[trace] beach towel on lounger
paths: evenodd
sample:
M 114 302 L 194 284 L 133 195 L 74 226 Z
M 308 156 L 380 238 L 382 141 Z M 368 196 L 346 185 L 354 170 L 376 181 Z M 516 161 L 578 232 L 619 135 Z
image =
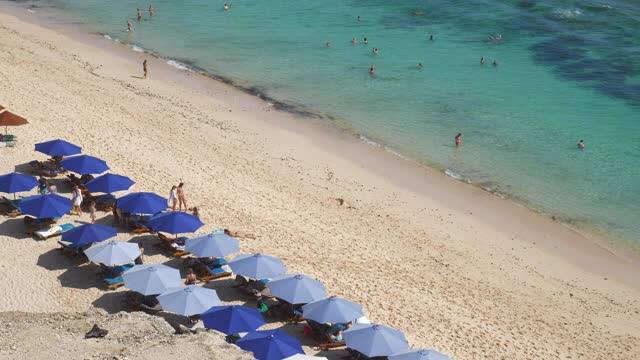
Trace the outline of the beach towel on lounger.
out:
M 65 232 L 70 230 L 74 228 L 74 225 L 73 225 L 69 223 L 65 223 L 67 224 L 57 225 L 52 227 L 48 229 L 36 231 L 35 234 L 38 238 L 43 239 L 43 240 L 51 237 L 63 234 Z

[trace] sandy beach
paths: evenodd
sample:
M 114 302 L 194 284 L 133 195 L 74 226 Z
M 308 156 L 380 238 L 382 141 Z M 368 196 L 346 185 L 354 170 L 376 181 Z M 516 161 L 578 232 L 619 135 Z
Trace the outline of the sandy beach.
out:
M 0 148 L 0 174 L 23 170 L 30 160 L 47 158 L 33 150 L 34 143 L 61 138 L 82 146 L 83 152 L 106 160 L 113 173 L 127 175 L 137 182 L 131 191 L 152 191 L 167 197 L 171 186 L 183 181 L 189 205 L 199 207 L 205 227 L 202 232 L 218 227 L 254 233 L 258 238 L 241 240 L 242 253 L 262 252 L 282 258 L 291 273 L 303 273 L 321 280 L 330 292 L 362 304 L 369 319 L 403 330 L 413 348 L 434 348 L 457 359 L 640 359 L 640 262 L 636 254 L 590 235 L 580 233 L 491 194 L 362 143 L 315 120 L 280 111 L 259 98 L 196 73 L 177 70 L 166 63 L 95 36 L 61 29 L 52 30 L 23 19 L 31 14 L 0 4 L 0 104 L 29 119 L 30 125 L 8 129 L 20 139 L 16 148 Z M 119 301 L 123 291 L 106 292 L 90 265 L 82 265 L 59 254 L 55 240 L 37 241 L 23 234 L 22 219 L 0 218 L 1 312 L 81 313 L 93 306 L 113 314 L 123 309 Z M 179 266 L 181 260 L 170 259 L 153 248 L 155 236 L 138 236 L 120 231 L 118 239 L 142 243 L 149 262 Z M 25 349 L 0 348 L 0 358 L 29 358 Z M 141 80 L 143 59 L 149 59 L 149 79 Z M 302 325 L 285 325 L 287 332 L 302 336 Z M 89 222 L 87 214 L 82 218 L 66 216 L 63 222 Z M 99 223 L 111 224 L 110 214 L 99 213 Z M 213 286 L 231 295 L 228 283 L 222 282 Z M 328 358 L 340 358 L 345 352 L 322 352 Z M 242 303 L 228 295 L 222 300 Z M 320 352 L 306 346 L 309 355 Z

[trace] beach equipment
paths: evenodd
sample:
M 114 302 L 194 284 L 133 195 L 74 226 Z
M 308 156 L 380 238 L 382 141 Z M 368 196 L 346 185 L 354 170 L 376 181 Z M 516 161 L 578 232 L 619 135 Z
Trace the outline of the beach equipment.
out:
M 351 327 L 343 332 L 344 339 L 348 348 L 355 350 L 369 357 L 387 356 L 410 349 L 409 345 L 403 333 L 400 331 L 381 324 L 370 324 L 366 325 L 360 324 Z
M 30 215 L 39 219 L 48 218 L 58 218 L 64 215 L 72 209 L 72 205 L 70 200 L 57 194 L 48 194 L 46 195 L 37 195 L 25 198 L 20 202 L 21 212 L 24 214 Z
M 329 295 L 321 282 L 307 276 L 298 274 L 292 275 L 282 275 L 272 279 L 269 283 L 269 287 L 273 295 L 292 304 L 305 304 L 325 298 Z
M 244 306 L 233 305 L 231 306 L 215 306 L 202 313 L 200 317 L 205 327 L 209 329 L 213 329 L 228 334 L 236 334 L 246 332 L 252 332 L 265 324 L 262 314 L 256 309 Z
M 150 218 L 148 224 L 154 231 L 160 231 L 171 234 L 189 233 L 194 232 L 204 225 L 198 217 L 184 212 L 177 212 L 170 212 L 158 214 Z M 165 206 L 166 208 L 166 201 Z
M 243 254 L 237 256 L 228 264 L 234 273 L 240 275 L 250 278 L 257 279 L 262 279 L 271 278 L 285 273 L 287 269 L 281 260 L 275 257 L 261 254 Z
M 95 157 L 87 155 L 79 155 L 66 158 L 60 162 L 60 166 L 65 170 L 72 171 L 81 175 L 94 174 L 99 174 L 109 170 L 109 168 L 104 160 L 99 159 Z
M 115 228 L 97 224 L 84 224 L 64 233 L 61 239 L 62 241 L 66 241 L 78 246 L 104 241 L 105 240 L 116 236 L 117 232 Z
M 320 300 L 302 306 L 303 313 L 303 317 L 321 323 L 348 323 L 364 315 L 361 305 L 352 302 L 338 297 L 333 296 L 326 299 Z
M 190 316 L 202 313 L 214 306 L 219 305 L 220 301 L 215 290 L 204 288 L 194 285 L 185 286 L 169 289 L 159 295 L 157 298 L 164 310 L 168 310 L 180 315 Z
M 115 265 L 128 263 L 132 263 L 135 259 L 141 255 L 141 253 L 138 244 L 118 241 L 108 241 L 94 244 L 89 248 L 84 251 L 84 252 L 91 261 L 108 265 Z
M 185 250 L 194 255 L 200 257 L 223 257 L 239 251 L 240 249 L 240 241 L 233 237 L 223 234 L 209 234 L 207 235 L 201 236 L 186 240 L 185 246 Z
M 166 209 L 167 207 L 167 199 L 153 193 L 147 192 L 136 192 L 125 195 L 117 200 L 117 207 L 128 212 L 136 214 L 154 214 Z
M 283 360 L 327 360 L 327 358 L 325 357 L 320 357 L 303 354 L 298 354 L 294 355 Z
M 251 351 L 256 359 L 261 360 L 280 360 L 298 354 L 304 354 L 299 340 L 279 330 L 265 330 L 250 333 L 236 342 L 237 346 L 246 351 Z
M 452 360 L 451 358 L 441 353 L 434 350 L 409 350 L 388 356 L 388 360 Z
M 8 126 L 19 126 L 23 125 L 28 124 L 28 121 L 24 118 L 13 113 L 7 110 L 0 106 L 0 126 L 5 126 L 5 135 L 8 135 Z
M 75 145 L 63 140 L 54 140 L 36 144 L 35 146 L 35 150 L 51 156 L 68 156 L 78 154 L 81 152 L 81 147 Z
M 11 193 L 29 191 L 36 187 L 39 183 L 37 179 L 33 176 L 16 173 L 12 173 L 7 174 L 3 175 L 0 175 L 0 192 Z
M 115 174 L 107 173 L 109 174 L 102 175 L 88 182 L 84 185 L 89 191 L 93 192 L 112 193 L 114 192 L 128 190 L 135 182 L 129 178 L 125 176 Z
M 127 288 L 138 292 L 144 295 L 153 295 L 160 294 L 169 289 L 179 287 L 183 284 L 179 270 L 162 264 L 145 264 L 141 265 L 137 265 L 123 273 L 124 284 Z

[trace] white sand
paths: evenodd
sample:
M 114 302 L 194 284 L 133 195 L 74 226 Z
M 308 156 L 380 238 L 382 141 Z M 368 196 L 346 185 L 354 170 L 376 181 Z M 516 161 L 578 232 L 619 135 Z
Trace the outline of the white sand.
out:
M 220 226 L 258 234 L 257 240 L 243 239 L 242 252 L 262 252 L 281 257 L 292 272 L 300 272 L 320 279 L 332 293 L 363 303 L 370 319 L 405 331 L 412 347 L 435 348 L 458 359 L 640 359 L 640 286 L 638 258 L 613 249 L 509 202 L 389 155 L 286 113 L 277 112 L 261 100 L 193 73 L 179 72 L 158 60 L 150 59 L 150 80 L 139 80 L 143 56 L 96 37 L 69 36 L 2 14 L 0 20 L 0 103 L 30 120 L 29 125 L 9 131 L 19 136 L 19 147 L 0 149 L 0 173 L 12 172 L 16 166 L 45 156 L 33 151 L 33 143 L 61 137 L 82 146 L 85 153 L 105 159 L 115 173 L 129 176 L 137 182 L 132 191 L 153 191 L 167 197 L 171 185 L 184 180 L 190 206 L 199 206 L 207 229 Z M 23 235 L 21 220 L 0 218 L 0 283 L 2 287 L 1 311 L 50 312 L 79 312 L 93 305 L 115 312 L 118 296 L 102 290 L 91 266 L 80 266 L 55 252 L 56 240 L 36 241 Z M 180 265 L 154 250 L 152 237 L 140 238 L 151 261 Z M 130 234 L 120 233 L 118 239 L 132 239 Z M 293 334 L 302 328 L 286 327 Z M 345 355 L 335 351 L 329 357 Z M 76 216 L 63 221 L 79 221 Z

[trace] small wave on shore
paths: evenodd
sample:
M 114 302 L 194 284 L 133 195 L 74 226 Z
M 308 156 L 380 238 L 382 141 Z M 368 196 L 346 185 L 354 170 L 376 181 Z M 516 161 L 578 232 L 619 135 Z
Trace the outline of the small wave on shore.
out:
M 169 65 L 180 70 L 192 72 L 194 71 L 188 66 L 180 62 L 170 59 L 169 59 L 165 62 Z

